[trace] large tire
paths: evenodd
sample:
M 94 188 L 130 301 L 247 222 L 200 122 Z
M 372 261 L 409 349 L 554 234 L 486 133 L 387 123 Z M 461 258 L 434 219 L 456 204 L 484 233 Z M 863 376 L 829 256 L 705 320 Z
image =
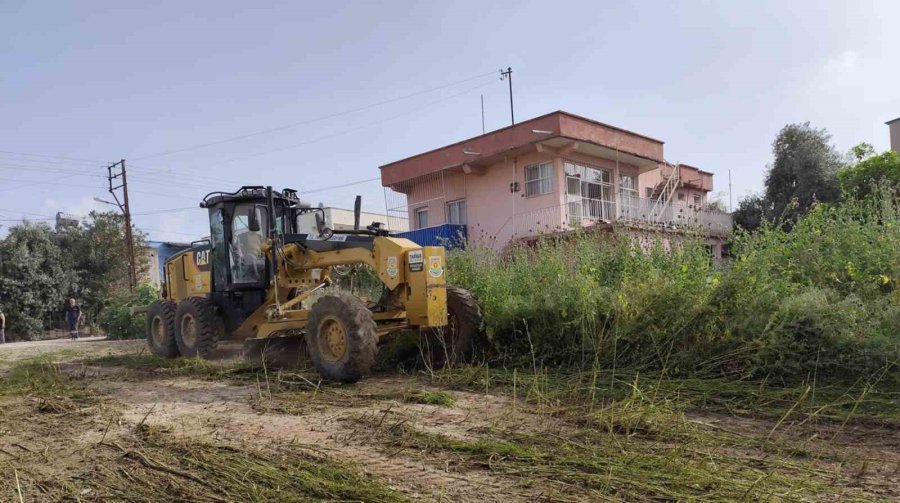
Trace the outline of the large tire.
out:
M 175 338 L 175 323 L 177 306 L 175 302 L 170 300 L 157 300 L 149 306 L 147 317 L 147 339 L 151 352 L 155 355 L 162 358 L 174 358 L 179 356 L 179 350 Z
M 215 351 L 222 329 L 222 321 L 213 304 L 205 298 L 199 297 L 188 297 L 179 303 L 176 311 L 175 338 L 179 351 L 184 357 L 195 357 L 210 358 Z
M 339 293 L 320 298 L 311 309 L 307 327 L 307 345 L 310 357 L 319 373 L 328 380 L 346 383 L 356 382 L 369 373 L 375 362 L 377 351 L 377 329 L 371 313 L 360 299 L 348 293 Z
M 478 349 L 483 348 L 484 344 L 484 338 L 482 328 L 483 319 L 481 310 L 475 298 L 469 291 L 462 288 L 449 286 L 447 292 L 448 324 L 444 328 L 432 331 L 427 338 L 431 359 L 431 364 L 436 368 L 440 368 L 450 364 L 469 363 Z

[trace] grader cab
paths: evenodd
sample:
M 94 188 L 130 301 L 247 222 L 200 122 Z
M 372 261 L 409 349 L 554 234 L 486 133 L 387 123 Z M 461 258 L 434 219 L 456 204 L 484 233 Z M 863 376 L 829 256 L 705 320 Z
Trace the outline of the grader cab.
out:
M 148 342 L 152 352 L 161 357 L 212 357 L 220 341 L 245 339 L 245 346 L 286 337 L 303 337 L 311 360 L 322 376 L 333 381 L 354 382 L 366 375 L 374 364 L 379 340 L 390 334 L 411 329 L 432 334 L 436 362 L 469 357 L 479 334 L 481 314 L 469 291 L 446 286 L 446 259 L 443 247 L 423 247 L 406 239 L 393 236 L 378 223 L 359 229 L 360 203 L 357 197 L 355 227 L 349 231 L 326 228 L 322 211 L 300 201 L 295 190 L 273 191 L 271 187 L 246 186 L 232 193 L 216 192 L 207 195 L 199 205 L 209 211 L 210 235 L 165 262 L 165 288 L 161 298 L 148 308 Z M 369 267 L 382 282 L 381 298 L 368 302 L 345 291 L 326 293 L 336 269 L 359 263 Z M 299 217 L 315 212 L 318 233 L 300 233 Z

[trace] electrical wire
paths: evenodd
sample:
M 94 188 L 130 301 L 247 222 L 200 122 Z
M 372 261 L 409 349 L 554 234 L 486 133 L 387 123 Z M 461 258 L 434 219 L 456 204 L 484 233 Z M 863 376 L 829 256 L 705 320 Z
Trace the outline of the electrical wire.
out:
M 342 111 L 306 120 L 266 129 L 219 140 L 190 146 L 173 150 L 146 155 L 132 158 L 136 161 L 156 158 L 209 147 L 253 137 L 286 130 L 309 124 L 356 113 L 387 104 L 451 87 L 495 74 L 495 72 L 488 72 L 450 83 L 401 96 L 381 101 L 360 107 Z
M 132 164 L 128 167 L 141 172 L 131 172 L 131 180 L 167 186 L 166 192 L 129 189 L 129 193 L 184 199 L 184 197 L 170 193 L 174 190 L 194 188 L 205 190 L 209 187 L 202 179 L 221 183 L 223 178 L 188 174 L 183 172 L 175 173 L 171 168 L 167 170 L 172 179 L 162 180 L 157 177 L 160 173 L 158 168 Z M 41 163 L 55 165 L 66 165 L 81 164 L 85 168 L 74 167 L 70 170 L 45 166 L 0 166 L 11 169 L 20 168 L 51 173 L 65 173 L 65 176 L 53 180 L 57 180 L 79 176 L 88 176 L 108 179 L 103 175 L 95 175 L 87 171 L 89 165 L 94 165 L 98 168 L 104 168 L 112 163 L 102 161 L 75 157 L 0 150 L 0 154 L 13 155 L 23 157 L 37 157 L 37 159 L 0 159 L 9 161 Z M 358 108 L 304 121 L 208 143 L 136 158 L 136 160 L 153 158 L 206 147 L 269 133 L 335 117 L 346 115 L 479 79 L 494 74 L 490 72 L 440 86 Z M 434 105 L 468 93 L 491 84 L 492 82 L 478 85 L 378 121 L 339 131 L 297 144 L 270 150 L 217 162 L 221 164 L 300 147 L 350 133 L 398 119 Z M 0 192 L 35 185 L 63 185 L 68 187 L 89 188 L 108 192 L 107 187 L 99 187 L 56 182 L 52 180 L 43 181 L 7 179 L 3 182 L 15 182 L 24 184 L 13 187 L 4 187 Z M 301 194 L 308 194 L 343 188 L 379 180 L 379 176 L 367 179 L 331 186 L 302 191 Z M 131 214 L 136 216 L 178 212 L 197 209 L 195 207 L 185 207 L 143 212 Z M 14 219 L 0 219 L 0 221 L 9 221 Z M 50 221 L 56 217 L 47 217 Z M 17 212 L 24 215 L 28 212 Z
M 493 84 L 493 82 L 488 82 L 442 98 L 429 102 L 424 105 L 417 107 L 387 118 L 336 132 L 296 144 L 280 148 L 268 150 L 223 160 L 216 163 L 219 165 L 269 154 L 297 148 L 365 129 L 401 118 L 437 104 L 463 95 L 473 91 L 487 86 Z

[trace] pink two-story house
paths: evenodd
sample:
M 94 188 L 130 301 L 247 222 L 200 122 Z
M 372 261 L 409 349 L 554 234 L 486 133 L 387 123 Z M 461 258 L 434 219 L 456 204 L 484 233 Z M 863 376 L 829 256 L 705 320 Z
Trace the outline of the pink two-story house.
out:
M 408 224 L 411 238 L 426 241 L 464 234 L 470 243 L 501 249 L 514 240 L 531 239 L 541 235 L 594 226 L 616 232 L 633 232 L 645 237 L 662 232 L 675 237 L 689 230 L 703 232 L 714 255 L 720 256 L 724 235 L 731 230 L 731 218 L 726 214 L 707 210 L 707 196 L 712 190 L 712 174 L 684 164 L 672 165 L 664 160 L 663 141 L 560 111 L 381 166 L 381 182 L 385 188 L 390 228 Z

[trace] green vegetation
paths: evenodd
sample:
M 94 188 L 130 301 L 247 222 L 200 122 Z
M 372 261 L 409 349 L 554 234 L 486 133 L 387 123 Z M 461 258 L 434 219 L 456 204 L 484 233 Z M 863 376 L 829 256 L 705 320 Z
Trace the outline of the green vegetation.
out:
M 261 377 L 265 378 L 265 369 L 260 367 L 242 362 L 220 360 L 216 361 L 197 358 L 181 358 L 167 359 L 144 353 L 136 354 L 110 355 L 83 360 L 83 364 L 107 367 L 118 367 L 124 370 L 123 378 L 131 375 L 145 380 L 155 375 L 162 377 L 196 377 L 214 379 L 252 380 Z
M 836 175 L 845 165 L 844 157 L 830 144 L 831 136 L 825 129 L 817 129 L 808 123 L 790 124 L 782 128 L 772 144 L 773 161 L 768 167 L 764 183 L 764 193 L 743 199 L 733 214 L 735 226 L 752 231 L 767 222 L 790 229 L 793 223 L 818 203 L 840 201 L 841 191 Z
M 896 197 L 900 197 L 900 154 L 893 151 L 888 151 L 876 156 L 873 151 L 856 147 L 861 150 L 858 156 L 860 162 L 838 172 L 838 178 L 845 194 L 850 194 L 862 198 L 869 197 L 880 188 L 888 189 Z
M 407 402 L 429 405 L 435 405 L 448 407 L 453 406 L 456 401 L 452 394 L 442 391 L 420 391 L 409 395 L 406 399 Z
M 128 261 L 124 238 L 124 217 L 114 212 L 92 212 L 80 227 L 65 227 L 55 230 L 44 224 L 34 224 L 26 221 L 9 229 L 9 234 L 0 241 L 0 296 L 3 300 L 3 310 L 7 318 L 7 340 L 34 338 L 46 329 L 64 327 L 63 308 L 67 298 L 74 297 L 79 301 L 87 324 L 95 324 L 106 306 L 119 297 L 128 295 Z M 135 229 L 134 235 L 139 273 L 147 268 L 144 234 Z
M 513 408 L 524 406 L 548 415 L 575 418 L 578 422 L 602 409 L 616 410 L 616 414 L 608 416 L 624 418 L 631 414 L 642 415 L 649 412 L 659 403 L 676 404 L 679 410 L 721 414 L 731 416 L 751 416 L 773 420 L 784 418 L 823 421 L 835 424 L 858 421 L 900 428 L 900 392 L 878 386 L 883 375 L 876 375 L 871 380 L 852 383 L 804 383 L 789 387 L 775 380 L 738 380 L 727 378 L 697 378 L 675 377 L 657 372 L 642 373 L 620 369 L 575 371 L 564 369 L 519 370 L 485 366 L 448 368 L 433 374 L 431 384 L 474 392 L 488 392 L 510 396 Z M 648 408 L 635 407 L 633 399 L 637 390 L 641 390 Z
M 146 334 L 146 314 L 133 315 L 130 311 L 131 307 L 147 306 L 159 298 L 157 291 L 150 284 L 140 284 L 134 293 L 123 293 L 110 298 L 106 306 L 101 312 L 99 318 L 99 325 L 108 335 L 109 339 L 129 339 L 144 338 Z
M 154 428 L 143 428 L 127 447 L 112 442 L 106 445 L 124 455 L 122 464 L 116 468 L 99 467 L 87 479 L 87 486 L 106 499 L 134 501 L 235 501 L 258 502 L 273 501 L 296 502 L 341 501 L 403 502 L 408 500 L 372 477 L 360 475 L 354 465 L 329 459 L 289 445 L 278 448 L 273 452 L 209 444 L 182 438 Z
M 516 246 L 500 257 L 489 250 L 473 249 L 451 255 L 450 282 L 471 289 L 483 306 L 488 333 L 503 362 L 533 370 L 546 366 L 563 366 L 662 370 L 670 375 L 768 379 L 772 382 L 854 381 L 880 375 L 895 381 L 898 373 L 892 370 L 900 355 L 900 203 L 889 197 L 876 197 L 833 205 L 816 205 L 790 229 L 766 225 L 755 233 L 738 233 L 732 240 L 732 260 L 720 264 L 710 260 L 701 240 L 689 237 L 669 251 L 659 242 L 646 248 L 622 235 L 616 240 L 586 231 L 562 238 L 548 238 L 529 246 Z
M 818 408 L 807 407 L 811 390 L 757 389 L 727 381 L 687 381 L 631 376 L 594 375 L 520 374 L 483 367 L 441 372 L 437 377 L 458 386 L 473 385 L 473 391 L 490 380 L 500 393 L 517 392 L 506 420 L 478 431 L 474 439 L 414 428 L 406 416 L 387 421 L 379 415 L 362 416 L 356 419 L 378 433 L 388 445 L 386 451 L 417 450 L 469 469 L 483 469 L 516 481 L 515 487 L 525 490 L 536 487 L 551 500 L 567 500 L 572 493 L 591 500 L 620 499 L 630 501 L 684 500 L 700 499 L 717 501 L 760 500 L 813 500 L 829 493 L 839 498 L 862 498 L 853 479 L 866 470 L 866 460 L 855 458 L 833 442 L 838 429 L 820 429 L 819 420 L 833 425 L 820 414 L 825 402 L 820 399 Z M 777 414 L 762 426 L 731 421 L 721 428 L 714 413 L 698 417 L 689 411 L 690 404 L 698 404 L 708 398 L 727 400 L 729 396 L 744 402 L 758 401 L 760 407 Z M 534 413 L 542 414 L 544 427 L 527 427 L 527 420 Z M 819 440 L 815 437 L 829 430 L 828 438 Z
M 19 362 L 12 366 L 6 374 L 0 380 L 0 396 L 29 396 L 36 397 L 59 396 L 88 396 L 88 392 L 79 386 L 75 385 L 61 370 L 58 364 L 48 358 L 41 357 Z

